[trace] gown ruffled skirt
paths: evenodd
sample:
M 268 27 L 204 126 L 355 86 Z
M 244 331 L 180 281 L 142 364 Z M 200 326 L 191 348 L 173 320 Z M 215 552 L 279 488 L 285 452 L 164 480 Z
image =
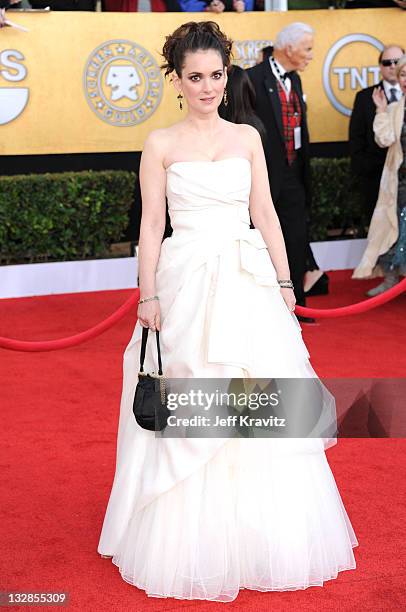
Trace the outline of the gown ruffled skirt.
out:
M 232 602 L 241 588 L 263 591 L 293 590 L 322 585 L 342 571 L 356 568 L 353 549 L 358 543 L 324 452 L 337 441 L 333 438 L 160 438 L 138 426 L 131 410 L 138 377 L 141 331 L 138 322 L 124 356 L 124 374 L 117 447 L 116 472 L 97 551 L 112 558 L 124 580 L 152 596 Z M 157 272 L 157 285 L 162 317 L 161 345 L 164 374 L 169 378 L 316 378 L 297 320 L 286 308 L 266 246 L 258 230 L 250 229 L 248 209 L 251 176 L 249 161 L 240 157 L 213 162 L 177 162 L 168 168 L 167 193 L 173 234 L 163 242 Z M 156 369 L 155 343 L 147 343 L 146 372 Z

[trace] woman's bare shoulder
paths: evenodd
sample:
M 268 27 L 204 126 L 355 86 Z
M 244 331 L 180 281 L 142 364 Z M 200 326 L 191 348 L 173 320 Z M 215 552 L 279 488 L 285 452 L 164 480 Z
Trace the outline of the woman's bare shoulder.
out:
M 175 123 L 165 128 L 157 128 L 156 130 L 152 130 L 148 135 L 145 141 L 146 143 L 159 144 L 164 144 L 170 140 L 176 135 L 179 130 L 179 123 Z
M 240 135 L 244 138 L 246 138 L 248 142 L 249 142 L 253 143 L 258 142 L 258 138 L 260 141 L 260 136 L 258 130 L 254 127 L 248 124 L 237 124 L 236 127 L 239 128 Z
M 143 146 L 158 147 L 164 145 L 167 141 L 170 135 L 170 128 L 160 128 L 150 131 L 145 141 L 145 145 Z
M 257 129 L 251 125 L 242 123 L 238 124 L 230 122 L 225 120 L 225 124 L 227 124 L 227 128 L 229 132 L 229 136 L 232 137 L 251 143 L 257 141 L 260 137 Z
M 237 124 L 230 122 L 226 120 L 223 120 L 229 133 L 228 138 L 234 138 L 241 142 L 241 141 L 248 145 L 255 145 L 255 143 L 258 143 L 258 138 L 260 142 L 260 136 L 258 130 L 254 127 L 248 124 Z
M 249 150 L 251 156 L 253 156 L 257 153 L 259 149 L 262 149 L 262 143 L 260 135 L 257 129 L 251 125 L 245 124 L 235 124 L 235 141 L 239 141 L 247 150 Z
M 171 143 L 176 142 L 176 137 L 179 131 L 178 123 L 168 127 L 155 129 L 150 132 L 147 137 L 144 144 L 144 150 L 154 151 L 154 153 L 162 159 L 166 157 L 168 150 L 171 146 Z

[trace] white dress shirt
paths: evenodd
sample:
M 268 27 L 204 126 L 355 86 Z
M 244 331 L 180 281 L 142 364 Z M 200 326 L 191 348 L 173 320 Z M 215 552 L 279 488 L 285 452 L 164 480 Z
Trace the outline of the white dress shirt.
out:
M 291 88 L 292 86 L 290 77 L 283 81 L 274 66 L 273 61 L 278 66 L 279 70 L 282 75 L 287 71 L 274 57 L 272 62 L 271 58 L 270 56 L 269 61 L 273 73 L 281 85 L 285 92 L 288 100 L 289 100 L 290 96 Z

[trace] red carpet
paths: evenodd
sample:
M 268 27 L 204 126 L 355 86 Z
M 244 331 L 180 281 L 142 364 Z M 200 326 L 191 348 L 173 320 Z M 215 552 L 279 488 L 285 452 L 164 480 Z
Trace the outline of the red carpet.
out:
M 205 602 L 152 599 L 122 580 L 116 567 L 96 554 L 96 549 L 114 471 L 116 433 L 121 385 L 122 354 L 133 328 L 134 316 L 128 317 L 100 337 L 84 345 L 58 352 L 37 354 L 0 351 L 0 372 L 3 439 L 0 456 L 2 492 L 0 515 L 2 550 L 0 565 L 1 590 L 67 591 L 71 594 L 68 609 L 81 611 L 124 610 L 144 611 L 194 609 L 202 611 L 239 608 L 243 612 L 258 610 L 354 610 L 383 611 L 403 608 L 406 594 L 405 499 L 405 440 L 341 440 L 327 455 L 360 544 L 355 550 L 358 569 L 341 573 L 337 579 L 304 591 L 265 593 L 242 591 L 235 602 L 227 604 Z M 406 298 L 405 294 L 392 302 L 368 313 L 348 318 L 324 320 L 313 326 L 304 326 L 303 332 L 315 368 L 320 376 L 344 376 L 402 377 L 406 369 L 404 313 Z M 52 339 L 79 332 L 104 319 L 123 303 L 130 292 L 119 291 L 0 301 L 0 335 L 27 340 Z M 309 300 L 309 305 L 317 307 L 341 306 L 362 299 L 365 290 L 378 281 L 350 281 L 348 272 L 332 273 L 331 295 Z

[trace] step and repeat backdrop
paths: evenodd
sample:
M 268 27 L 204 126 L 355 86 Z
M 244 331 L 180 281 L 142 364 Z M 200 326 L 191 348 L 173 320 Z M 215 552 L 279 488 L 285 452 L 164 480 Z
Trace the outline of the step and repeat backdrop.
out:
M 163 60 L 160 53 L 166 36 L 184 21 L 214 18 L 200 13 L 63 13 L 13 13 L 12 20 L 27 28 L 28 33 L 5 27 L 0 32 L 0 154 L 13 155 L 64 153 L 141 151 L 147 134 L 153 129 L 169 125 L 182 117 L 175 91 L 169 80 L 164 79 L 159 67 Z M 379 81 L 378 55 L 385 43 L 404 43 L 406 17 L 400 10 L 302 11 L 283 13 L 266 13 L 228 14 L 215 17 L 220 26 L 234 41 L 234 62 L 243 67 L 253 66 L 260 48 L 271 43 L 277 32 L 290 21 L 306 21 L 316 30 L 314 60 L 302 75 L 308 105 L 311 138 L 314 143 L 347 140 L 349 118 L 356 91 Z

